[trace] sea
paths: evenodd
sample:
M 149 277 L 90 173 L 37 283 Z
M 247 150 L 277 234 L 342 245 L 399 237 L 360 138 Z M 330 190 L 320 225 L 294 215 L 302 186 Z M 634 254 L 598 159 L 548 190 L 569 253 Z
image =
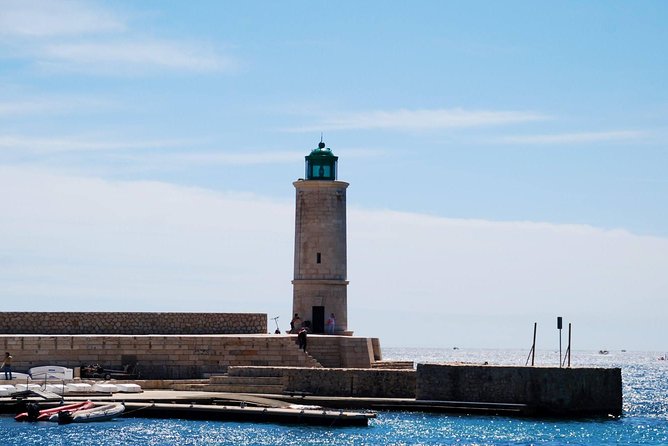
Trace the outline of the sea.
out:
M 621 367 L 623 379 L 623 416 L 572 420 L 542 418 L 528 419 L 500 416 L 484 416 L 457 414 L 436 414 L 413 412 L 379 412 L 367 427 L 338 428 L 255 423 L 120 418 L 108 422 L 59 426 L 54 423 L 18 423 L 10 416 L 0 416 L 0 445 L 84 445 L 88 446 L 123 445 L 351 445 L 668 445 L 668 363 L 665 352 L 599 351 L 573 351 L 570 360 L 572 366 Z M 424 363 L 458 362 L 475 364 L 524 365 L 531 360 L 527 351 L 453 348 L 446 349 L 384 348 L 383 355 L 386 360 L 411 360 Z M 535 364 L 559 366 L 564 361 L 564 351 L 536 351 Z

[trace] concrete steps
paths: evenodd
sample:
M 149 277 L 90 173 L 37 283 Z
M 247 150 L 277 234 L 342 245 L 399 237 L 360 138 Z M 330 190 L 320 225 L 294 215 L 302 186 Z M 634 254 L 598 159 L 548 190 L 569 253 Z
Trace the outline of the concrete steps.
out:
M 262 385 L 246 384 L 242 385 L 234 384 L 210 384 L 202 391 L 214 392 L 237 393 L 262 394 L 281 394 L 284 390 L 284 385 L 280 384 L 276 385 Z
M 231 367 L 226 375 L 210 377 L 209 391 L 245 393 L 282 393 L 285 387 L 283 378 L 280 374 L 274 371 L 258 368 L 259 371 L 249 372 L 250 369 L 242 367 Z
M 414 361 L 376 361 L 371 364 L 371 368 L 382 369 L 415 369 Z
M 285 386 L 281 377 L 246 377 L 240 376 L 218 375 L 210 378 L 208 383 L 202 384 L 177 384 L 173 386 L 173 390 L 198 391 L 236 393 L 259 393 L 270 394 L 283 393 Z
M 261 363 L 255 367 L 229 366 L 226 374 L 210 376 L 207 383 L 191 383 L 175 384 L 172 389 L 177 390 L 202 391 L 234 393 L 279 394 L 284 392 L 287 383 L 280 370 L 262 367 Z M 282 363 L 290 367 L 322 368 L 321 364 L 313 357 L 299 349 L 292 339 L 286 338 L 265 351 L 267 355 L 280 358 Z
M 287 383 L 280 370 L 260 367 L 229 366 L 227 374 L 209 376 L 208 383 L 193 383 L 177 384 L 173 385 L 173 390 L 182 390 L 237 393 L 270 394 L 280 394 L 284 392 Z M 284 355 L 286 365 L 310 368 L 322 368 L 321 364 L 308 354 L 298 349 L 296 345 L 288 340 L 282 344 L 281 354 Z

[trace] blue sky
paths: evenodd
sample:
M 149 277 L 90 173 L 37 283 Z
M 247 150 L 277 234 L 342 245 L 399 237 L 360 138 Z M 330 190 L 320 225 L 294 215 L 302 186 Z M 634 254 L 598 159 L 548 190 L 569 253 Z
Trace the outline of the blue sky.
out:
M 303 158 L 319 141 L 321 132 L 339 159 L 339 178 L 349 182 L 349 321 L 358 334 L 380 337 L 385 345 L 425 345 L 424 336 L 410 330 L 419 324 L 433 346 L 524 347 L 535 319 L 551 333 L 554 316 L 560 314 L 581 328 L 581 348 L 664 349 L 668 267 L 668 149 L 668 52 L 668 5 L 664 2 L 293 2 L 65 2 L 0 0 L 0 183 L 0 293 L 11 301 L 11 310 L 258 311 L 289 318 L 294 192 L 291 182 L 303 175 Z

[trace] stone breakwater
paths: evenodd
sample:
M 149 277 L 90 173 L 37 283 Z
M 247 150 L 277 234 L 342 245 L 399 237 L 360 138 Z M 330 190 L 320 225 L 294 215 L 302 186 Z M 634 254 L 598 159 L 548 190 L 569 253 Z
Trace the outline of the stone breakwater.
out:
M 519 403 L 529 405 L 537 415 L 564 416 L 612 415 L 617 416 L 622 415 L 622 377 L 620 368 L 570 368 L 461 365 L 418 364 L 416 372 L 416 400 L 469 401 L 482 401 L 490 403 Z
M 159 334 L 267 334 L 267 314 L 253 313 L 152 313 L 130 312 L 0 312 L 0 333 L 11 334 L 53 334 L 64 335 L 97 334 L 142 335 Z
M 310 355 L 300 350 L 295 342 L 296 335 L 251 334 L 231 335 L 98 335 L 93 334 L 79 335 L 32 335 L 28 334 L 14 335 L 0 334 L 0 351 L 12 351 L 14 370 L 23 372 L 32 367 L 51 364 L 74 368 L 84 365 L 97 363 L 112 369 L 117 369 L 123 365 L 138 363 L 142 377 L 149 379 L 197 379 L 214 374 L 224 374 L 231 366 L 260 366 L 323 367 L 318 361 L 319 357 L 351 367 L 370 367 L 374 353 L 368 350 L 372 344 L 368 338 L 316 335 L 309 336 L 309 344 L 320 345 L 319 349 Z

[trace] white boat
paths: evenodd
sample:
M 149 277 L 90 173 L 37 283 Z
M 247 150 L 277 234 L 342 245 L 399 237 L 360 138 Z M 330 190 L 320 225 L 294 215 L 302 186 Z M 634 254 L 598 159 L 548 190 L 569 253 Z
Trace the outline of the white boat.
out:
M 62 411 L 55 415 L 56 420 L 59 424 L 80 423 L 84 423 L 102 421 L 107 421 L 121 415 L 125 411 L 125 406 L 120 403 L 111 403 L 84 410 L 78 410 L 74 412 Z M 53 421 L 53 415 L 50 420 Z
M 35 380 L 73 380 L 73 369 L 61 366 L 37 366 L 29 369 L 29 375 Z

